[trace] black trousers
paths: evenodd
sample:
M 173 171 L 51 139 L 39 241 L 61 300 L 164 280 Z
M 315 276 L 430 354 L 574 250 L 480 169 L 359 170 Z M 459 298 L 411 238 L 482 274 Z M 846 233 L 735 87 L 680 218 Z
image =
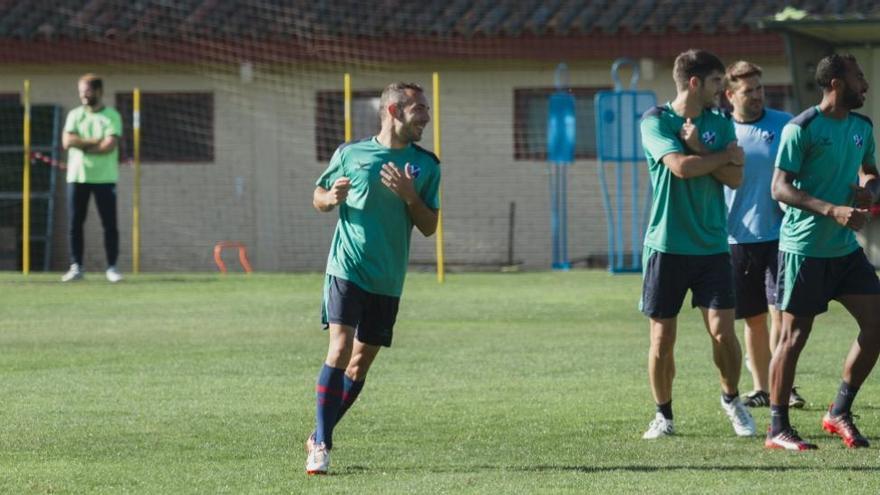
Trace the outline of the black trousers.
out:
M 67 183 L 69 239 L 71 262 L 82 265 L 84 248 L 83 229 L 88 210 L 89 196 L 94 195 L 95 201 L 102 224 L 104 233 L 104 245 L 106 253 L 108 266 L 115 266 L 118 257 L 119 245 L 119 236 L 117 226 L 117 211 L 116 184 L 112 183 L 102 184 L 74 183 Z

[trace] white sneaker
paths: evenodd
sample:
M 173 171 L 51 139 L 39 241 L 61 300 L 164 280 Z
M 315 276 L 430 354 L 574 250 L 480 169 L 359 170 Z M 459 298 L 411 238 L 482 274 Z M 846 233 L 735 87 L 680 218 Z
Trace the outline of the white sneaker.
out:
M 330 461 L 330 452 L 326 447 L 326 446 L 323 442 L 319 444 L 315 444 L 313 448 L 309 451 L 306 464 L 306 472 L 310 475 L 326 475 L 328 472 Z
M 79 280 L 83 279 L 84 273 L 80 265 L 76 263 L 71 264 L 69 269 L 61 278 L 61 282 L 67 282 Z
M 665 418 L 661 412 L 656 412 L 655 419 L 650 422 L 648 430 L 644 433 L 642 438 L 652 440 L 665 436 L 674 435 L 675 433 L 673 420 Z
M 729 403 L 725 403 L 723 396 L 720 400 L 722 408 L 730 420 L 737 436 L 743 437 L 756 435 L 756 428 L 754 420 L 750 413 L 739 397 L 737 397 Z
M 105 274 L 108 281 L 112 283 L 115 283 L 123 280 L 123 276 L 119 273 L 115 266 L 111 266 L 106 270 Z

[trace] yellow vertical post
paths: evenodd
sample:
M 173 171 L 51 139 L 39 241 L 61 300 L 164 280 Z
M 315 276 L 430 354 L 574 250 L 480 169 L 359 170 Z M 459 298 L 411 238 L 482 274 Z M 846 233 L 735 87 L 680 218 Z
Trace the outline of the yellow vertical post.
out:
M 345 142 L 350 142 L 352 139 L 352 124 L 351 105 L 352 101 L 351 88 L 351 79 L 349 73 L 344 73 L 344 136 Z
M 24 107 L 23 126 L 23 172 L 22 195 L 23 206 L 22 211 L 22 273 L 28 276 L 30 268 L 30 192 L 31 186 L 30 182 L 31 170 L 31 117 L 30 94 L 30 80 L 24 80 L 23 107 Z
M 439 80 L 439 73 L 433 72 L 433 122 L 434 152 L 439 159 L 441 156 L 440 103 Z M 442 184 L 438 191 L 438 202 L 440 206 L 438 213 L 438 223 L 436 233 L 437 281 L 442 284 L 445 279 L 445 271 L 443 241 L 442 202 Z
M 140 169 L 140 132 L 141 128 L 140 123 L 140 99 L 141 94 L 139 88 L 134 88 L 133 93 L 133 114 L 132 118 L 133 126 L 133 166 L 134 170 L 133 183 L 132 208 L 132 272 L 138 275 L 140 266 L 140 224 L 139 219 L 141 184 Z

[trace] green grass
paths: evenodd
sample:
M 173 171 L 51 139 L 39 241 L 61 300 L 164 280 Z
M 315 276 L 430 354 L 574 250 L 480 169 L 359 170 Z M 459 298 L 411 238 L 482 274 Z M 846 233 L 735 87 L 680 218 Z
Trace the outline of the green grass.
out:
M 303 474 L 303 442 L 314 422 L 314 381 L 326 350 L 326 338 L 317 323 L 321 275 L 142 275 L 113 287 L 97 277 L 75 285 L 57 284 L 57 275 L 0 274 L 0 493 L 450 493 L 782 493 L 880 493 L 878 448 L 850 451 L 821 431 L 820 418 L 837 387 L 843 358 L 855 333 L 855 325 L 838 304 L 817 320 L 814 334 L 801 360 L 798 383 L 810 404 L 791 418 L 802 434 L 820 445 L 816 453 L 765 452 L 759 439 L 737 439 L 718 405 L 719 387 L 708 340 L 696 310 L 683 311 L 679 328 L 675 398 L 677 437 L 654 442 L 639 440 L 654 412 L 646 375 L 647 322 L 636 310 L 640 278 L 581 271 L 567 273 L 453 274 L 439 287 L 431 274 L 410 274 L 392 348 L 382 351 L 357 404 L 337 429 L 331 476 L 309 478 Z M 876 377 L 870 377 L 855 404 L 862 430 L 880 447 L 880 403 Z M 768 421 L 767 409 L 755 413 L 761 429 Z M 752 388 L 747 372 L 740 388 Z

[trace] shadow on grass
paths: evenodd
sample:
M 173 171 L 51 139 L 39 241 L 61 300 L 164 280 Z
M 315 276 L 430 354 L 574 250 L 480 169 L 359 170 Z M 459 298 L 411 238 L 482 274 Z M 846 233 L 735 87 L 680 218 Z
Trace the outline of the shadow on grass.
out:
M 84 285 L 92 286 L 103 285 L 116 285 L 120 286 L 139 285 L 161 284 L 168 283 L 178 283 L 182 284 L 195 283 L 218 282 L 225 279 L 224 277 L 207 275 L 201 276 L 167 276 L 144 278 L 139 278 L 138 276 L 123 273 L 124 280 L 116 284 L 112 284 L 105 280 L 103 273 L 90 273 L 85 280 L 63 283 L 60 281 L 60 277 L 51 279 L 42 278 L 38 279 L 32 278 L 24 278 L 12 280 L 0 280 L 0 285 L 47 285 L 63 287 L 76 287 Z
M 547 465 L 523 466 L 499 466 L 487 465 L 422 468 L 372 469 L 366 466 L 358 465 L 352 465 L 341 469 L 332 473 L 340 476 L 362 474 L 372 472 L 428 472 L 438 474 L 470 472 L 491 472 L 489 471 L 536 473 L 571 472 L 588 474 L 599 473 L 627 472 L 632 473 L 649 473 L 669 471 L 737 472 L 779 472 L 816 471 L 816 466 L 777 466 L 759 465 L 703 466 L 673 465 L 661 466 L 622 465 L 612 466 Z M 880 472 L 880 467 L 863 466 L 839 467 L 822 467 L 823 470 L 846 472 Z

